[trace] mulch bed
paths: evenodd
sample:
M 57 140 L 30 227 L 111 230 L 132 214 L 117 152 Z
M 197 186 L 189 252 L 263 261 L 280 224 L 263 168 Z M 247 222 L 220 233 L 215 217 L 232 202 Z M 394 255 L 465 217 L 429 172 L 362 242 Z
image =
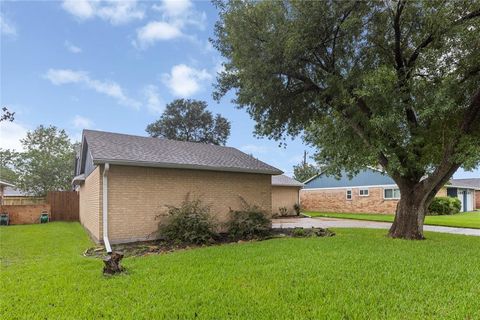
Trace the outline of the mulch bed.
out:
M 175 244 L 162 240 L 158 240 L 146 241 L 112 245 L 112 250 L 115 252 L 122 252 L 125 257 L 131 257 L 146 256 L 156 254 L 165 254 L 177 251 L 218 245 L 222 245 L 232 243 L 243 243 L 260 241 L 277 238 L 292 237 L 326 237 L 335 236 L 334 232 L 327 229 L 319 228 L 293 228 L 291 229 L 272 229 L 269 237 L 259 239 L 245 240 L 241 240 L 235 241 L 229 238 L 227 234 L 221 234 L 214 243 L 202 245 L 182 244 Z M 102 259 L 108 256 L 104 247 L 100 245 L 95 247 L 88 248 L 83 254 L 84 256 Z

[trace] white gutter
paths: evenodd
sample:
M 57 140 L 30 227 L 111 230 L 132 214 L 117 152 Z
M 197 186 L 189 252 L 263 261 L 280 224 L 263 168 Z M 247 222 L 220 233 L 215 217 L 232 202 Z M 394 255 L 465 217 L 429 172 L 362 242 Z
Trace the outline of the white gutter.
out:
M 103 221 L 103 239 L 104 243 L 107 253 L 111 253 L 112 251 L 108 237 L 108 176 L 107 176 L 109 169 L 109 163 L 105 163 L 103 174 L 103 207 L 102 211 Z

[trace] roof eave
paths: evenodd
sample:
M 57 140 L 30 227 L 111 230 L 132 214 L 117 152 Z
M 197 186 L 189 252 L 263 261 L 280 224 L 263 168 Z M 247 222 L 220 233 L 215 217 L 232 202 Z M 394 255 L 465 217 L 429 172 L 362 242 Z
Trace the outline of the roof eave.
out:
M 227 167 L 208 166 L 202 165 L 182 164 L 176 163 L 154 162 L 131 161 L 112 159 L 93 159 L 94 164 L 101 164 L 108 163 L 114 165 L 132 166 L 149 167 L 161 168 L 184 169 L 200 170 L 211 171 L 232 172 L 251 173 L 274 175 L 283 174 L 282 170 L 274 169 L 253 169 L 249 168 Z

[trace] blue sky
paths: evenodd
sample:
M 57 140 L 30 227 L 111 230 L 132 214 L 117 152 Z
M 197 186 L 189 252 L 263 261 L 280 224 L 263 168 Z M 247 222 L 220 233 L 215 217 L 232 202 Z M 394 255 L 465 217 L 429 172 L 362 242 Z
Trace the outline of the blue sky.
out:
M 254 123 L 244 110 L 239 110 L 230 102 L 232 95 L 226 97 L 219 103 L 212 100 L 211 93 L 216 73 L 221 67 L 221 56 L 209 45 L 208 38 L 213 36 L 213 27 L 217 18 L 216 9 L 207 1 L 192 2 L 187 0 L 135 2 L 77 1 L 62 1 L 36 2 L 30 1 L 0 2 L 1 50 L 1 79 L 0 102 L 16 112 L 16 121 L 12 123 L 1 123 L 0 148 L 19 148 L 19 140 L 26 132 L 41 124 L 50 124 L 66 129 L 72 139 L 79 139 L 82 129 L 86 128 L 142 135 L 146 135 L 144 127 L 158 118 L 167 103 L 176 98 L 188 98 L 206 100 L 212 113 L 220 113 L 232 122 L 232 130 L 227 145 L 233 146 L 281 169 L 291 176 L 293 165 L 301 161 L 305 149 L 312 155 L 314 151 L 302 143 L 301 139 L 287 140 L 287 148 L 278 148 L 278 142 L 253 137 Z M 455 177 L 480 177 L 480 170 L 473 172 L 458 172 Z

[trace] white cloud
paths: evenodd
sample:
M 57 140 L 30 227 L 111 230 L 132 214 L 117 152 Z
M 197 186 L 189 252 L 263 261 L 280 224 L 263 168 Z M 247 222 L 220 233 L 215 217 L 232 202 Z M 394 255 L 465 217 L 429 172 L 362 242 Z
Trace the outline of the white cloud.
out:
M 151 22 L 137 30 L 137 40 L 133 42 L 136 47 L 144 48 L 152 44 L 157 41 L 164 40 L 170 40 L 182 36 L 182 32 L 177 26 L 170 24 L 166 22 L 158 21 L 154 21 L 156 22 Z
M 116 25 L 127 23 L 133 20 L 144 18 L 144 9 L 137 7 L 137 0 L 119 1 L 108 0 L 98 1 L 76 0 L 65 0 L 62 4 L 63 8 L 78 19 L 82 21 L 96 17 L 110 22 L 111 24 Z
M 163 74 L 162 78 L 164 83 L 170 90 L 173 95 L 180 97 L 188 97 L 198 92 L 201 88 L 201 83 L 204 81 L 211 80 L 212 76 L 206 69 L 201 69 L 201 70 L 190 67 L 184 64 L 180 64 L 172 67 L 170 74 Z
M 171 17 L 185 15 L 193 7 L 193 3 L 189 0 L 164 0 L 160 5 L 156 4 L 155 3 L 152 7 L 153 9 Z
M 65 0 L 62 4 L 63 9 L 73 15 L 77 18 L 81 20 L 87 19 L 93 17 L 95 13 L 94 8 L 91 2 L 86 0 Z
M 91 128 L 94 124 L 92 120 L 88 118 L 79 115 L 75 115 L 74 119 L 72 121 L 74 127 L 78 129 L 86 129 Z
M 195 40 L 195 37 L 187 35 L 186 29 L 190 26 L 203 30 L 205 27 L 206 17 L 206 13 L 195 10 L 193 3 L 189 0 L 165 0 L 158 4 L 154 4 L 152 7 L 153 10 L 159 12 L 161 16 L 160 19 L 150 22 L 137 30 L 137 38 L 133 43 L 136 47 L 144 49 L 158 41 L 163 41 L 183 37 L 188 39 Z
M 80 47 L 76 46 L 70 42 L 66 40 L 64 44 L 68 51 L 72 52 L 73 53 L 81 53 L 82 51 L 82 49 Z
M 147 102 L 147 108 L 153 113 L 162 113 L 164 109 L 164 103 L 161 98 L 159 94 L 158 89 L 156 86 L 152 85 L 148 85 L 144 88 L 143 93 Z
M 0 124 L 0 148 L 7 149 L 13 149 L 19 151 L 23 150 L 22 144 L 21 144 L 20 140 L 25 138 L 27 132 L 27 128 L 15 121 L 13 122 L 6 121 L 2 121 Z
M 0 13 L 0 28 L 1 34 L 8 36 L 14 37 L 17 35 L 17 31 L 15 26 L 8 20 L 4 17 L 4 15 Z
M 141 105 L 141 103 L 128 97 L 124 92 L 120 85 L 110 80 L 102 81 L 90 78 L 87 72 L 83 71 L 75 71 L 68 69 L 49 69 L 44 77 L 49 80 L 55 85 L 74 84 L 83 84 L 97 92 L 102 93 L 115 99 L 120 104 L 136 108 L 137 110 Z

